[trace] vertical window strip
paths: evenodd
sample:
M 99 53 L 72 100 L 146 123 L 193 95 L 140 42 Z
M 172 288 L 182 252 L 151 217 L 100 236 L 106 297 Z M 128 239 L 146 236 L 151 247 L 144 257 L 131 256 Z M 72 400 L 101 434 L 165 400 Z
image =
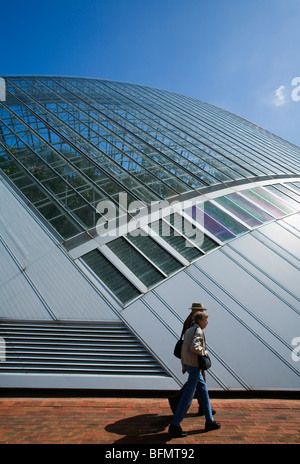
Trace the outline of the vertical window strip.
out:
M 99 250 L 93 250 L 85 255 L 81 257 L 81 258 L 92 271 L 96 274 L 109 290 L 113 292 L 116 296 L 124 305 L 141 295 L 140 291 L 102 254 Z
M 175 230 L 167 220 L 161 219 L 150 224 L 150 226 L 160 237 L 180 254 L 190 262 L 191 262 L 203 255 L 204 253 L 196 247 L 189 242 L 190 246 L 187 246 L 187 242 L 185 237 Z
M 164 279 L 165 275 L 163 274 L 155 267 L 143 256 L 139 252 L 137 249 L 130 245 L 130 244 L 123 236 L 107 244 L 108 248 L 130 269 L 147 288 L 150 288 L 158 283 Z
M 161 270 L 167 276 L 169 276 L 183 267 L 183 265 L 175 258 L 168 253 L 164 248 L 148 235 L 144 235 L 140 233 L 137 235 L 127 235 L 126 238 L 134 245 L 139 249 L 141 253 L 145 256 Z M 136 232 L 142 232 L 140 230 Z

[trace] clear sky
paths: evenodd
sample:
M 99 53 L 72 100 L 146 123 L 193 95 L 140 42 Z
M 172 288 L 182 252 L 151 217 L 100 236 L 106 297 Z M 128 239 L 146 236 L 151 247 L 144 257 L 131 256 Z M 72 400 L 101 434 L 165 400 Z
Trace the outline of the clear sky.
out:
M 216 105 L 233 112 L 300 146 L 300 0 L 43 0 L 0 0 L 1 75 L 18 74 L 59 75 L 104 78 L 142 84 L 182 93 Z

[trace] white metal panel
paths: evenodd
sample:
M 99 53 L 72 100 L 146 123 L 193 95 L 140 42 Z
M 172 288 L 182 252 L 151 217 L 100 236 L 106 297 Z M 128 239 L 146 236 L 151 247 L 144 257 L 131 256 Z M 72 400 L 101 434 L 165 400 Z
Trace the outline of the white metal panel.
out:
M 261 241 L 265 237 L 274 243 L 274 245 L 282 249 L 287 251 L 291 256 L 286 259 L 290 259 L 294 258 L 295 265 L 300 266 L 300 234 L 295 230 L 290 232 L 283 226 L 280 225 L 285 223 L 282 221 L 277 221 L 269 224 L 259 229 L 252 235 L 259 238 Z M 280 251 L 277 247 L 279 255 Z
M 289 344 L 295 335 L 295 328 L 299 322 L 299 313 L 287 305 L 260 282 L 256 279 L 238 264 L 223 253 L 213 254 L 210 259 L 199 261 L 196 266 L 191 268 L 191 272 L 198 268 L 203 272 L 197 275 L 197 277 L 201 283 L 205 279 L 208 285 L 214 286 L 214 294 L 218 289 L 223 299 L 229 297 L 230 301 L 228 303 L 231 308 L 235 304 L 238 317 L 255 329 L 264 337 L 271 336 L 272 331 L 283 339 Z
M 235 262 L 242 269 L 246 270 L 247 273 L 255 279 L 265 288 L 270 292 L 270 294 L 275 296 L 286 305 L 290 307 L 293 311 L 299 312 L 299 299 L 297 295 L 293 296 L 283 287 L 277 283 L 269 276 L 261 270 L 255 266 L 255 263 L 250 263 L 243 255 L 232 248 L 229 245 L 223 248 L 223 253 Z
M 118 320 L 119 319 L 102 297 L 87 280 L 84 275 L 80 273 L 77 267 L 57 248 L 43 257 L 44 258 L 31 264 L 27 270 L 28 274 L 55 315 L 57 319 L 62 320 L 106 321 Z
M 200 283 L 207 293 L 206 300 L 210 302 L 210 311 L 211 317 L 206 331 L 208 335 L 208 343 L 220 356 L 251 388 L 269 388 L 273 385 L 281 388 L 290 386 L 296 389 L 299 385 L 299 371 L 292 361 L 290 345 L 292 338 L 286 341 L 284 337 L 284 325 L 277 333 L 269 330 L 267 324 L 261 324 L 257 317 L 253 317 L 248 311 L 254 308 L 243 306 L 217 283 L 213 283 L 211 279 L 194 266 L 190 272 Z M 227 268 L 238 289 L 240 284 L 239 277 L 239 269 Z M 245 290 L 251 303 L 251 295 L 256 293 L 249 278 L 249 288 Z M 220 268 L 225 270 L 221 262 Z M 281 321 L 285 320 L 283 314 Z
M 247 234 L 231 242 L 230 247 L 242 254 L 250 263 L 254 263 L 256 267 L 288 291 L 294 296 L 299 295 L 299 272 L 295 272 L 295 268 L 281 257 L 258 240 L 251 234 Z
M 122 382 L 119 375 L 81 375 L 61 374 L 63 375 L 51 374 L 44 375 L 36 374 L 1 374 L 0 379 L 0 388 L 32 388 L 37 389 L 41 388 L 52 389 L 91 389 L 104 390 L 108 389 L 123 390 L 146 390 L 151 389 L 171 391 L 179 387 L 172 377 L 154 376 L 129 376 L 131 375 L 122 376 Z
M 290 226 L 294 233 L 297 231 L 300 232 L 300 213 L 286 217 L 282 222 L 285 224 L 287 224 Z
M 181 362 L 173 354 L 174 346 L 180 335 L 182 328 L 182 324 L 178 324 L 178 319 L 174 317 L 173 310 L 180 318 L 183 314 L 185 319 L 190 312 L 187 308 L 186 302 L 187 298 L 185 300 L 185 305 L 179 306 L 171 305 L 171 297 L 178 296 L 182 293 L 183 289 L 182 287 L 174 285 L 174 280 L 170 279 L 168 282 L 172 281 L 172 293 L 167 292 L 166 297 L 158 301 L 158 299 L 147 297 L 146 305 L 142 299 L 135 302 L 125 309 L 122 313 L 125 323 L 129 324 L 139 335 L 140 339 L 146 344 L 157 359 L 171 372 L 178 382 L 184 383 L 187 379 L 187 375 L 182 375 L 181 370 Z M 216 390 L 231 389 L 237 389 L 242 390 L 246 387 L 246 383 L 232 370 L 228 369 L 221 359 L 217 357 L 211 352 L 213 363 L 213 367 L 208 374 L 208 385 Z M 184 291 L 185 297 L 191 293 L 192 289 L 198 288 L 199 295 L 199 286 L 190 278 L 186 275 L 187 279 L 184 282 Z M 168 314 L 168 307 L 172 307 L 172 313 Z M 163 317 L 165 322 L 161 323 L 160 318 Z M 180 309 L 177 314 L 176 306 Z M 163 285 L 159 287 L 161 289 L 166 285 Z M 162 310 L 162 303 L 164 307 Z
M 40 319 L 46 320 L 51 318 L 45 307 L 38 297 L 33 288 L 14 262 L 1 244 L 0 245 L 0 313 L 0 318 L 9 319 L 27 319 L 31 320 Z
M 155 290 L 157 294 L 173 308 L 180 316 L 184 321 L 189 314 L 191 306 L 193 302 L 202 302 L 206 304 L 204 300 L 204 293 L 197 283 L 192 281 L 187 273 L 183 271 L 180 272 L 158 286 Z M 201 260 L 207 258 L 202 256 Z
M 139 300 L 125 308 L 122 314 L 122 316 L 126 324 L 139 334 L 139 338 L 143 343 L 155 356 L 166 369 L 172 372 L 174 378 L 180 383 L 182 376 L 179 364 L 178 359 L 173 356 L 170 356 L 177 340 L 176 334 L 171 332 L 170 329 L 160 322 L 156 315 L 155 308 L 151 309 L 148 305 L 144 304 L 143 300 Z

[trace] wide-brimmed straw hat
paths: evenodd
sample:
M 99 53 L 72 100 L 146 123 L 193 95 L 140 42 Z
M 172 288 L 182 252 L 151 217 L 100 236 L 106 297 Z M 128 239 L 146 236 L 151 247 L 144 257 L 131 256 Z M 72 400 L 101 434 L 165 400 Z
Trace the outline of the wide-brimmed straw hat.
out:
M 202 303 L 193 303 L 191 308 L 189 309 L 193 310 L 204 311 L 206 310 L 206 307 L 205 309 Z

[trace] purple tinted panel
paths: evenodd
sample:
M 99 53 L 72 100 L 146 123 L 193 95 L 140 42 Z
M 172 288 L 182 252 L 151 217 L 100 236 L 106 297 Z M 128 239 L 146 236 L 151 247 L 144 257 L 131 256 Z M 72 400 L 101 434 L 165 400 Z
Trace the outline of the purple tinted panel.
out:
M 204 228 L 220 240 L 222 241 L 226 241 L 231 239 L 235 237 L 235 235 L 233 234 L 228 230 L 220 224 L 205 213 L 204 214 Z M 197 211 L 198 207 L 194 206 L 187 208 L 183 211 L 195 220 L 197 220 Z M 203 209 L 203 205 L 199 206 L 199 210 Z M 203 217 L 202 213 L 198 216 Z

